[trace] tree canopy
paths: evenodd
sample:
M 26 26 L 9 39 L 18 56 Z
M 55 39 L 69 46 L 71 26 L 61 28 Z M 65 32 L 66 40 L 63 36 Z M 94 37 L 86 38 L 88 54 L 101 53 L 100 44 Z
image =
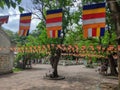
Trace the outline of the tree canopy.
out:
M 11 7 L 16 8 L 17 5 L 18 7 L 20 12 L 21 12 L 25 9 L 24 8 L 20 6 L 20 4 L 22 0 L 1 0 L 0 3 L 0 7 L 3 8 L 6 6 L 9 8 Z

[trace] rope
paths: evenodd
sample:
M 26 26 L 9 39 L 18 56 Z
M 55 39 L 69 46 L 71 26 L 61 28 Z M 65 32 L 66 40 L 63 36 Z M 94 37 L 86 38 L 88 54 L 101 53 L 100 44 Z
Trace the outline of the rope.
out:
M 116 0 L 114 1 L 107 1 L 103 3 L 105 3 L 118 2 L 120 2 L 120 0 Z M 3 15 L 6 16 L 12 16 L 21 15 L 19 14 L 10 14 L 12 15 L 8 14 L 10 15 Z M 26 12 L 28 13 L 32 13 L 33 14 L 38 12 L 40 11 L 35 11 L 37 12 Z M 82 4 L 84 3 L 80 3 L 78 4 Z M 25 13 L 20 13 L 23 14 Z M 3 16 L 2 14 L 1 16 Z M 93 3 L 94 3 L 94 2 L 93 1 Z M 101 3 L 102 3 L 102 2 L 101 1 Z M 91 3 L 90 2 L 90 4 L 91 4 Z

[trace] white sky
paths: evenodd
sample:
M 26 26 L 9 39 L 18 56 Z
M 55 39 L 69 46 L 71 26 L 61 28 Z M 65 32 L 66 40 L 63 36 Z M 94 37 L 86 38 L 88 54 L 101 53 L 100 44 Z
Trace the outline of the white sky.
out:
M 0 13 L 1 11 L 0 16 L 9 15 L 10 15 L 9 18 L 8 23 L 2 25 L 2 27 L 5 27 L 3 28 L 16 32 L 20 31 L 19 30 L 19 26 L 20 14 L 19 16 L 20 13 L 17 6 L 16 9 L 13 9 L 12 6 L 9 10 L 7 7 L 5 9 L 1 9 L 0 7 Z M 25 8 L 25 10 L 28 9 L 32 9 L 33 6 L 31 0 L 22 0 L 21 6 Z M 30 33 L 31 31 L 36 29 L 36 27 L 40 21 L 41 20 L 36 19 L 32 19 L 30 29 Z M 22 13 L 26 12 L 28 11 L 25 11 Z M 34 16 L 32 15 L 32 17 L 36 17 Z M 18 15 L 15 15 L 16 14 Z

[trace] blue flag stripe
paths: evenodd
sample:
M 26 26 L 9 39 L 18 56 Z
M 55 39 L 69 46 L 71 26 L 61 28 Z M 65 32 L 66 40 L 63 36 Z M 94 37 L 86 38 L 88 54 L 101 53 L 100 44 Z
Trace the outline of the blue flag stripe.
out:
M 59 38 L 61 34 L 61 30 L 58 30 L 58 36 Z
M 95 9 L 105 7 L 105 3 L 98 3 L 100 4 L 95 4 L 85 5 L 83 6 L 83 10 Z
M 53 14 L 62 12 L 62 9 L 58 9 L 54 10 L 48 10 L 47 12 L 47 16 L 49 14 Z
M 32 13 L 25 13 L 20 15 L 21 17 L 24 16 L 31 16 Z
M 27 30 L 27 32 L 26 36 L 30 35 L 29 34 L 29 30 Z
M 100 31 L 100 36 L 104 36 L 105 30 L 105 28 L 101 28 Z

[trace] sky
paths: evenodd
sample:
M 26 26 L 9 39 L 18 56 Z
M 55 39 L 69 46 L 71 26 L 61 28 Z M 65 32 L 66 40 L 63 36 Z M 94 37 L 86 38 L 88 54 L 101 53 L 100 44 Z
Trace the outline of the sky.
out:
M 0 16 L 10 15 L 9 16 L 9 18 L 8 23 L 3 24 L 2 27 L 6 29 L 10 30 L 14 32 L 18 32 L 19 31 L 19 27 L 20 13 L 17 6 L 15 9 L 11 7 L 9 10 L 6 6 L 5 9 L 1 9 L 0 7 L 0 13 L 1 11 Z M 25 8 L 25 11 L 22 13 L 27 13 L 28 8 L 29 9 L 32 9 L 33 8 L 33 4 L 32 4 L 31 0 L 22 0 L 21 4 L 19 5 Z M 40 21 L 39 19 L 33 19 L 31 20 L 30 33 L 31 31 L 36 29 L 36 27 Z M 32 18 L 36 16 L 34 15 L 32 15 Z

